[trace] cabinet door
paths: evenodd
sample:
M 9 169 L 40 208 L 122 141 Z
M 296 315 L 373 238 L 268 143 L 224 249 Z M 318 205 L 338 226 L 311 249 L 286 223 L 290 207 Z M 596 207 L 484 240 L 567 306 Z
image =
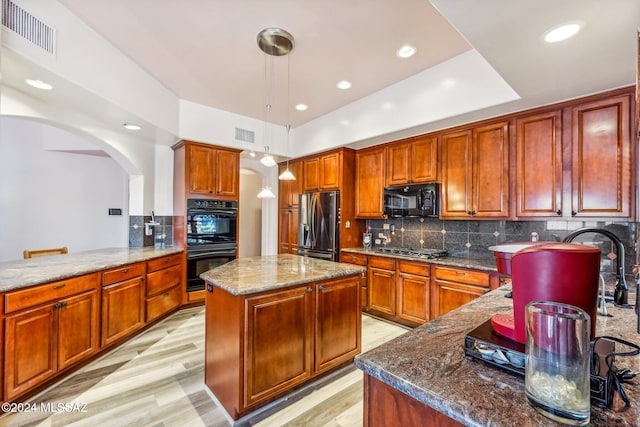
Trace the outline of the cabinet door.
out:
M 316 303 L 315 308 L 316 312 L 315 353 L 315 373 L 326 370 L 348 361 L 361 351 L 361 335 L 360 276 L 354 276 L 346 279 L 316 285 Z
M 215 149 L 194 145 L 188 147 L 190 159 L 190 172 L 189 176 L 190 190 L 191 194 L 198 194 L 209 195 L 213 194 L 216 166 L 215 153 Z
M 397 291 L 398 295 L 397 300 L 398 301 L 397 314 L 400 318 L 411 322 L 415 322 L 417 325 L 425 323 L 429 320 L 429 290 L 430 282 L 429 277 L 405 273 L 399 273 Z
M 303 191 L 315 191 L 319 190 L 320 185 L 320 181 L 319 158 L 314 158 L 312 159 L 308 159 L 303 161 Z
M 437 137 L 430 137 L 416 140 L 411 143 L 411 154 L 410 163 L 411 167 L 410 174 L 410 179 L 412 183 L 421 183 L 435 181 L 437 180 Z
M 101 343 L 103 347 L 112 343 L 144 326 L 144 296 L 145 292 L 144 281 L 143 277 L 139 277 L 102 288 L 102 320 Z
M 216 150 L 216 164 L 215 171 L 216 183 L 215 187 L 217 196 L 232 198 L 238 198 L 239 186 L 239 153 L 230 151 L 220 150 Z
M 489 291 L 484 288 L 440 280 L 434 280 L 434 290 L 433 318 L 438 317 L 475 299 Z
M 386 314 L 395 315 L 396 311 L 395 275 L 395 271 L 383 269 L 375 267 L 369 267 L 368 272 L 368 298 L 369 308 Z
M 320 177 L 319 186 L 320 190 L 340 190 L 340 153 L 332 153 L 320 157 L 319 162 L 319 179 Z
M 391 145 L 386 148 L 386 180 L 385 185 L 390 186 L 403 185 L 411 182 L 410 176 L 411 164 L 412 160 L 410 155 L 411 151 L 411 145 L 408 143 L 401 143 Z
M 245 317 L 246 321 L 244 406 L 247 407 L 277 394 L 311 377 L 313 338 L 312 288 L 301 287 L 272 293 L 266 295 L 247 298 L 245 304 Z
M 441 138 L 441 162 L 442 180 L 441 193 L 442 197 L 441 206 L 441 217 L 470 217 L 472 209 L 468 197 L 471 191 L 471 163 L 472 159 L 471 146 L 471 141 L 472 135 L 470 131 L 463 131 L 444 135 Z M 492 160 L 491 165 L 496 166 Z
M 355 207 L 355 216 L 358 218 L 383 218 L 383 198 L 385 167 L 385 153 L 384 148 L 378 148 L 359 151 L 356 154 L 356 185 L 355 192 L 356 196 Z
M 21 393 L 41 383 L 55 374 L 57 370 L 57 359 L 56 355 L 57 341 L 57 311 L 52 305 L 40 308 L 26 311 L 19 314 L 5 317 L 5 342 L 4 375 L 5 391 L 4 398 L 9 401 Z
M 98 316 L 98 291 L 83 294 L 68 298 L 60 302 L 60 307 L 58 311 L 58 334 L 59 339 L 58 346 L 58 369 L 62 369 L 75 363 L 89 356 L 98 350 L 100 346 Z
M 472 150 L 473 158 L 472 162 L 473 172 L 472 177 L 473 181 L 472 188 L 472 216 L 477 217 L 507 217 L 509 213 L 509 204 L 508 141 L 508 123 L 504 122 L 480 127 L 473 129 L 473 146 Z
M 298 223 L 299 213 L 298 209 L 287 209 L 279 209 L 279 253 L 286 253 L 297 254 L 298 246 Z
M 604 216 L 609 217 L 631 217 L 631 130 L 630 95 L 625 95 L 587 103 L 572 108 L 572 216 L 577 217 Z
M 516 216 L 521 217 L 556 217 L 562 215 L 562 193 L 563 189 L 562 164 L 562 114 L 560 110 L 556 110 L 516 119 Z

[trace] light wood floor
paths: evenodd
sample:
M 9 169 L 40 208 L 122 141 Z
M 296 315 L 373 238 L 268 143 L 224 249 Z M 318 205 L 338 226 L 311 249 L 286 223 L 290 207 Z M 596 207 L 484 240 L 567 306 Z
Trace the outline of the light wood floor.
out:
M 92 427 L 115 426 L 148 426 L 152 427 L 189 426 L 225 427 L 229 425 L 221 411 L 205 392 L 203 380 L 204 364 L 204 307 L 199 307 L 180 311 L 44 392 L 27 400 L 40 407 L 42 403 L 57 407 L 58 403 L 64 403 L 74 411 L 57 413 L 38 410 L 34 412 L 7 414 L 0 417 L 0 426 L 36 426 L 40 427 L 59 426 L 88 426 Z M 261 427 L 274 426 L 362 426 L 362 372 L 351 365 L 331 376 L 316 383 L 297 396 L 275 405 L 245 421 L 240 425 Z M 406 332 L 404 328 L 363 315 L 362 345 L 364 352 Z

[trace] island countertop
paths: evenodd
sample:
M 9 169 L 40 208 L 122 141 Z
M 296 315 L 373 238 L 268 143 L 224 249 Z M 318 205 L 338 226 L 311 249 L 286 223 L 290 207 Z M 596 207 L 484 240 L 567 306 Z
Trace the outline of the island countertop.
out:
M 234 295 L 245 295 L 275 289 L 357 274 L 364 272 L 365 268 L 355 265 L 343 263 L 339 263 L 289 254 L 240 258 L 208 271 L 199 275 L 202 279 Z
M 510 313 L 512 300 L 504 297 L 511 287 L 503 286 L 471 302 L 366 353 L 356 357 L 355 363 L 357 367 L 372 377 L 463 424 L 471 426 L 550 426 L 560 425 L 539 414 L 526 402 L 524 379 L 478 362 L 467 359 L 464 354 L 464 335 L 486 321 L 495 313 Z M 625 412 L 599 408 L 592 405 L 590 426 L 640 426 L 640 381 L 636 378 L 623 386 L 631 402 L 631 407 Z M 597 336 L 607 335 L 616 336 L 634 343 L 640 343 L 640 336 L 636 331 L 636 318 L 634 310 L 617 308 L 610 303 L 608 308 L 613 317 L 597 316 Z M 640 356 L 616 358 L 616 368 L 627 368 L 634 372 L 640 372 Z
M 178 246 L 174 247 L 167 246 L 162 248 L 147 247 L 143 248 L 110 248 L 73 253 L 4 262 L 0 263 L 0 292 L 4 292 L 30 286 L 81 275 L 110 268 L 182 252 L 183 248 Z

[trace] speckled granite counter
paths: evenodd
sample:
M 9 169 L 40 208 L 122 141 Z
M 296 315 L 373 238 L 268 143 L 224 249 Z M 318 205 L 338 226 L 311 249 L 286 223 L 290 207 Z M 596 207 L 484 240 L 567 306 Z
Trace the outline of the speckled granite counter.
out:
M 385 383 L 463 424 L 473 426 L 525 426 L 560 425 L 538 414 L 525 400 L 524 380 L 477 362 L 466 359 L 463 348 L 465 334 L 487 320 L 495 313 L 511 311 L 511 300 L 503 297 L 511 287 L 504 286 L 399 337 L 356 358 L 355 365 L 372 377 Z M 616 412 L 591 406 L 591 426 L 640 426 L 640 380 L 635 379 L 633 384 L 625 384 L 624 388 L 633 406 L 627 412 Z M 608 303 L 609 312 L 614 316 L 609 318 L 597 316 L 597 335 L 613 335 L 636 343 L 640 343 L 640 337 L 636 332 L 636 319 L 634 310 L 617 308 Z M 640 372 L 640 357 L 616 359 L 616 368 L 630 368 L 633 372 Z
M 145 248 L 111 248 L 74 253 L 5 262 L 0 263 L 0 292 L 12 290 L 89 273 L 101 270 L 182 252 L 184 248 L 178 247 L 170 247 L 160 248 L 149 247 Z
M 200 275 L 202 279 L 234 295 L 245 295 L 285 287 L 356 274 L 366 271 L 363 267 L 344 263 L 338 263 L 311 258 L 288 254 L 252 257 L 237 259 Z
M 481 270 L 491 272 L 497 272 L 495 259 L 479 259 L 456 257 L 449 256 L 445 257 L 432 259 L 420 258 L 395 254 L 387 254 L 378 252 L 373 249 L 355 248 L 345 248 L 340 251 L 369 255 L 422 262 L 441 265 Z

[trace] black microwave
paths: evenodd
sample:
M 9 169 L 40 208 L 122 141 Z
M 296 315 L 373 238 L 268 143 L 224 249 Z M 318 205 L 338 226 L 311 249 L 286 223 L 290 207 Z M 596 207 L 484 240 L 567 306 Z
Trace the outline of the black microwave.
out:
M 389 187 L 384 188 L 384 214 L 390 217 L 439 217 L 439 184 L 435 183 L 427 183 L 429 184 L 412 185 Z

